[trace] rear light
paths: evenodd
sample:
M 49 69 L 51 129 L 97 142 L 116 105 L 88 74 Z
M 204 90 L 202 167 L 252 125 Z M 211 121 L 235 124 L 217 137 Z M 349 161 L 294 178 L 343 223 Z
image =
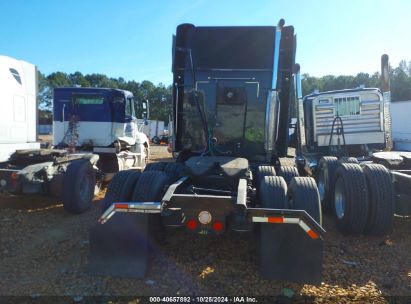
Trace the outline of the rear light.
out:
M 16 178 L 17 180 L 18 176 L 17 172 L 12 172 L 11 174 L 11 178 L 15 180 Z
M 129 209 L 129 205 L 128 204 L 120 203 L 115 203 L 115 207 L 119 209 Z
M 223 226 L 224 227 L 222 222 L 220 221 L 216 221 L 212 224 L 214 225 L 212 226 L 214 231 L 217 232 L 221 232 L 223 230 Z
M 191 230 L 195 230 L 197 227 L 197 222 L 193 219 L 191 219 L 187 221 L 187 225 L 186 223 L 188 229 Z
M 210 223 L 212 219 L 212 218 L 211 214 L 207 211 L 201 211 L 198 216 L 198 219 L 201 224 L 206 225 Z

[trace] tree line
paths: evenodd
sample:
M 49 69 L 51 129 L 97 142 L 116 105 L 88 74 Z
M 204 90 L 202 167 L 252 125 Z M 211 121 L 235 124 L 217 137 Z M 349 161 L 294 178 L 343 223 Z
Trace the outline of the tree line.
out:
M 366 87 L 375 87 L 380 88 L 380 73 L 378 72 L 371 75 L 367 73 L 359 73 L 355 76 L 337 76 L 329 75 L 321 77 L 313 77 L 308 74 L 302 74 L 302 85 L 303 95 L 311 93 L 315 90 L 319 90 L 320 92 L 334 90 L 355 88 L 363 85 Z M 390 68 L 391 96 L 393 102 L 405 100 L 411 100 L 411 61 L 407 64 L 406 60 L 402 60 L 396 68 Z
M 171 111 L 172 85 L 167 86 L 161 83 L 155 85 L 151 81 L 145 80 L 141 82 L 137 82 L 133 80 L 127 82 L 123 77 L 115 78 L 111 78 L 103 74 L 88 74 L 84 75 L 80 72 L 71 73 L 55 72 L 46 76 L 39 71 L 39 97 L 40 119 L 51 118 L 50 111 L 52 107 L 53 91 L 54 87 L 67 87 L 74 86 L 116 88 L 131 91 L 134 95 L 136 100 L 148 99 L 150 103 L 150 119 L 160 120 L 168 122 Z M 338 76 L 328 75 L 320 77 L 316 77 L 305 74 L 302 75 L 302 84 L 303 96 L 318 90 L 319 92 L 325 91 L 355 88 L 363 85 L 366 87 L 380 87 L 380 73 L 377 72 L 371 75 L 367 73 L 359 73 L 355 76 Z M 411 61 L 407 63 L 404 60 L 399 63 L 398 67 L 390 69 L 391 93 L 392 101 L 411 100 Z

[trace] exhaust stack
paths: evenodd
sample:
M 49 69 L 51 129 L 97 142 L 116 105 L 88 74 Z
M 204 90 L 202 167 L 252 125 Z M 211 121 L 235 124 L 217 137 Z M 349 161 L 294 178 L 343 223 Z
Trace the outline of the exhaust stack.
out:
M 271 159 L 274 151 L 275 144 L 278 134 L 278 127 L 280 108 L 280 103 L 278 95 L 278 77 L 279 55 L 280 50 L 282 29 L 283 29 L 285 23 L 284 19 L 280 19 L 276 28 L 275 35 L 275 40 L 273 62 L 273 70 L 272 83 L 271 90 L 268 91 L 266 107 L 265 128 L 265 150 L 267 155 L 267 159 Z
M 393 150 L 392 134 L 391 111 L 391 94 L 390 90 L 389 67 L 389 57 L 387 54 L 383 54 L 381 58 L 381 86 L 383 93 L 383 107 L 384 123 L 384 127 L 386 146 L 386 150 Z

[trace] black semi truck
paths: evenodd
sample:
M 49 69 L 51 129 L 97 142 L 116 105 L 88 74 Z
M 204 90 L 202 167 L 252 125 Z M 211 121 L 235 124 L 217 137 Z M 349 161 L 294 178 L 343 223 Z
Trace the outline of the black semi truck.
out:
M 177 157 L 175 162 L 149 164 L 143 172 L 125 171 L 115 175 L 108 188 L 101 217 L 90 233 L 90 256 L 89 271 L 95 274 L 142 278 L 146 271 L 150 255 L 162 250 L 156 242 L 163 227 L 180 227 L 188 232 L 212 237 L 230 230 L 240 233 L 254 233 L 260 239 L 259 262 L 260 274 L 266 278 L 316 284 L 321 282 L 323 243 L 323 234 L 320 198 L 315 181 L 310 177 L 299 177 L 296 167 L 282 166 L 279 159 L 287 155 L 290 105 L 301 87 L 295 85 L 299 70 L 295 64 L 296 38 L 293 26 L 284 26 L 284 19 L 276 26 L 234 27 L 197 27 L 189 23 L 178 26 L 173 45 L 173 152 Z

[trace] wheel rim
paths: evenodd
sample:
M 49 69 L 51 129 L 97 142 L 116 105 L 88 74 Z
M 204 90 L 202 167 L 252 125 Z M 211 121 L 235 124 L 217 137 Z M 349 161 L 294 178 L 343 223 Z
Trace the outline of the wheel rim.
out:
M 344 217 L 345 211 L 346 201 L 344 187 L 343 180 L 341 177 L 336 180 L 335 188 L 335 192 L 334 196 L 335 200 L 335 212 L 338 219 L 342 219 Z
M 102 186 L 102 182 L 100 181 L 96 181 L 96 183 L 94 187 L 94 195 L 97 195 L 100 191 Z
M 322 201 L 323 201 L 325 197 L 325 183 L 324 172 L 325 171 L 321 170 L 318 177 L 318 188 L 321 202 Z

